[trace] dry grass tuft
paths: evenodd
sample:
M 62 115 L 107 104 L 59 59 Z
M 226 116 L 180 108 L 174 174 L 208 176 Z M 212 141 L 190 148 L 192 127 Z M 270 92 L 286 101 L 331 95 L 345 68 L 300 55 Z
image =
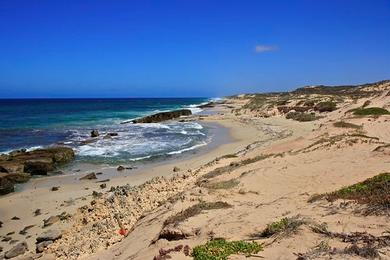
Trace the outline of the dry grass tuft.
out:
M 230 208 L 233 207 L 229 204 L 225 202 L 219 201 L 215 202 L 201 202 L 186 209 L 172 216 L 165 220 L 164 225 L 164 227 L 169 225 L 173 225 L 176 226 L 182 222 L 190 218 L 199 214 L 203 211 L 207 210 L 222 209 Z

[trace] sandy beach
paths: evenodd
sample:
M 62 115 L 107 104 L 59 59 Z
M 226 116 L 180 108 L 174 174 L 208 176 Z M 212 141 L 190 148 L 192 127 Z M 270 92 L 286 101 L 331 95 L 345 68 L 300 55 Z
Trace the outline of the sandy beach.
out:
M 312 107 L 317 117 L 313 120 L 286 119 L 286 114 L 296 112 L 303 102 L 313 98 L 318 104 L 327 100 L 340 98 L 339 94 L 295 93 L 287 98 L 283 96 L 259 97 L 247 95 L 231 97 L 225 102 L 216 106 L 216 113 L 201 118 L 200 122 L 219 124 L 228 129 L 231 141 L 190 157 L 151 167 L 144 170 L 119 172 L 113 167 L 104 168 L 96 180 L 77 180 L 89 171 L 83 171 L 71 176 L 58 176 L 31 180 L 25 189 L 0 197 L 1 238 L 10 237 L 17 243 L 0 242 L 4 253 L 21 241 L 26 241 L 30 252 L 18 258 L 29 256 L 33 259 L 166 259 L 191 259 L 191 250 L 217 238 L 233 241 L 255 242 L 263 248 L 256 253 L 246 254 L 232 254 L 228 259 L 259 259 L 358 259 L 372 257 L 390 258 L 390 239 L 383 237 L 390 227 L 388 211 L 381 209 L 372 214 L 367 211 L 367 205 L 352 199 L 325 199 L 328 194 L 390 170 L 389 151 L 386 145 L 390 143 L 390 116 L 385 114 L 378 116 L 354 116 L 351 109 L 366 107 L 388 108 L 390 104 L 390 82 L 385 82 L 359 88 L 360 97 L 352 99 L 348 96 L 337 101 L 337 108 L 326 111 Z M 45 230 L 61 230 L 61 237 L 47 244 L 41 252 L 35 253 L 36 239 Z M 282 220 L 292 224 L 286 230 L 276 231 L 268 236 L 264 230 L 271 224 Z M 61 216 L 48 227 L 43 227 L 44 220 L 52 216 Z M 282 108 L 273 103 L 289 100 Z M 58 191 L 52 191 L 49 186 L 59 186 Z M 33 214 L 38 208 L 42 214 Z M 109 182 L 99 182 L 109 177 Z M 253 108 L 254 101 L 259 108 Z M 28 227 L 24 232 L 18 232 Z

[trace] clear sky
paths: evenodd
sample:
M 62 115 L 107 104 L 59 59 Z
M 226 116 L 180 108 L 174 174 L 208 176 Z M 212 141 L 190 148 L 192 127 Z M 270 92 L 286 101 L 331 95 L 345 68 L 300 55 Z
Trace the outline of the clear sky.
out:
M 141 1 L 58 0 L 38 1 L 0 0 L 0 97 L 158 97 L 219 96 L 237 93 L 288 90 L 305 85 L 365 83 L 390 78 L 390 0 L 339 0 L 231 1 L 215 0 Z

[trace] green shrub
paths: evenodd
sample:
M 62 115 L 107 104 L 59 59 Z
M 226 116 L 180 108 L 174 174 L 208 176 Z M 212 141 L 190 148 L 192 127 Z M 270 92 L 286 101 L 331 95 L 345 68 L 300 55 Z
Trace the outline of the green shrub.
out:
M 342 121 L 338 121 L 340 122 L 336 122 L 333 124 L 335 127 L 344 128 L 348 128 L 359 129 L 362 127 L 360 126 L 355 124 Z
M 302 219 L 297 216 L 288 218 L 286 217 L 272 223 L 268 224 L 266 228 L 260 233 L 259 237 L 266 238 L 276 235 L 288 235 L 294 233 L 301 225 L 306 223 L 306 221 Z
M 190 207 L 172 216 L 165 220 L 164 225 L 165 226 L 169 225 L 171 224 L 176 225 L 188 219 L 201 213 L 202 211 L 207 210 L 221 209 L 233 207 L 231 205 L 225 202 L 219 201 L 215 202 L 201 202 Z
M 262 245 L 255 242 L 235 241 L 227 241 L 224 239 L 217 239 L 208 242 L 203 245 L 197 246 L 193 248 L 192 255 L 195 260 L 227 260 L 230 255 L 239 254 L 243 254 L 248 256 L 252 254 L 255 254 L 263 250 Z
M 372 107 L 368 108 L 360 108 L 353 110 L 354 115 L 364 116 L 365 115 L 385 115 L 390 114 L 390 112 L 387 110 L 383 108 L 375 107 Z
M 310 113 L 294 112 L 288 112 L 290 113 L 286 114 L 286 119 L 292 119 L 296 121 L 302 122 L 313 121 L 317 119 L 318 119 L 315 115 L 314 113 Z
M 329 101 L 324 101 L 326 102 L 321 102 L 315 105 L 314 110 L 321 112 L 329 112 L 333 111 L 337 109 L 336 104 L 335 102 Z

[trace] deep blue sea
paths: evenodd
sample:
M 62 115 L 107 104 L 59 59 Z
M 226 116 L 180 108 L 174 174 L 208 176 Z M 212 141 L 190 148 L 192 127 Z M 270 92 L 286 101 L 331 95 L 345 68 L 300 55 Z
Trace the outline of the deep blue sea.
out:
M 135 161 L 167 155 L 182 153 L 207 144 L 208 140 L 207 129 L 195 122 L 171 122 L 147 124 L 120 124 L 124 121 L 158 112 L 182 108 L 191 108 L 195 114 L 201 110 L 196 105 L 207 102 L 208 98 L 134 98 L 132 99 L 20 99 L 0 100 L 0 153 L 5 153 L 17 149 L 33 149 L 50 145 L 63 144 L 73 147 L 76 153 L 78 160 L 92 162 L 102 162 Z M 96 141 L 86 144 L 81 141 L 90 139 L 90 131 L 97 128 L 101 135 Z M 113 131 L 119 135 L 109 138 L 102 138 L 105 134 Z

